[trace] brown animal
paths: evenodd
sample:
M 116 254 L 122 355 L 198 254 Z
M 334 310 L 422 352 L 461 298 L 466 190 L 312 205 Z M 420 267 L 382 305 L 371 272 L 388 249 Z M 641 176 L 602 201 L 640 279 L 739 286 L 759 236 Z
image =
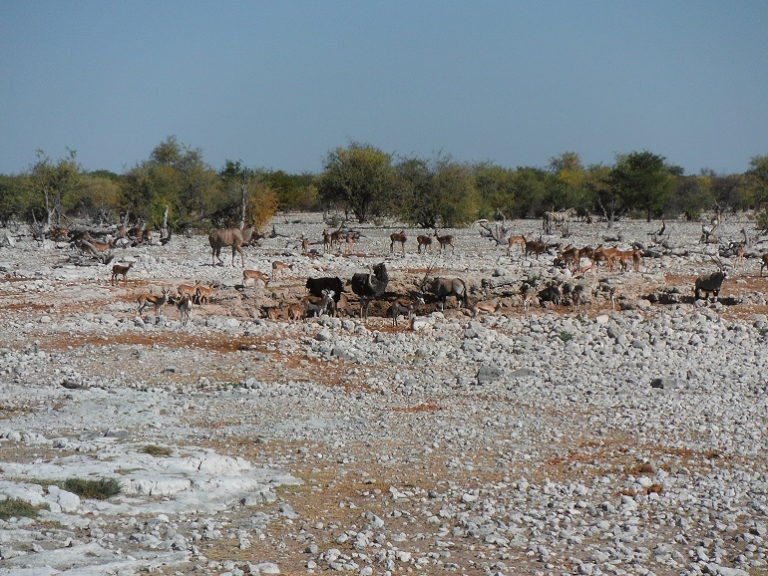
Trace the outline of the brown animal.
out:
M 343 235 L 341 230 L 339 229 L 330 234 L 330 241 L 331 249 L 332 249 L 334 244 L 338 245 L 340 249 L 342 237 Z
M 594 251 L 593 259 L 597 263 L 603 262 L 610 273 L 612 271 L 618 250 L 615 248 L 604 248 L 601 244 Z
M 94 251 L 102 253 L 107 251 L 113 248 L 113 241 L 106 243 L 96 242 L 87 232 L 83 234 L 80 243 L 80 248 L 89 251 L 94 252 Z
M 258 271 L 254 270 L 243 270 L 243 285 L 246 286 L 252 281 L 255 286 L 256 281 L 262 281 L 266 287 L 268 285 L 269 279 L 262 273 Z
M 525 240 L 525 256 L 527 257 L 531 254 L 535 254 L 537 260 L 539 255 L 547 251 L 547 243 L 530 240 Z
M 394 252 L 394 247 L 396 243 L 399 243 L 401 246 L 403 256 L 405 253 L 405 244 L 407 237 L 402 229 L 399 233 L 394 233 L 390 235 L 391 242 L 390 247 L 390 253 Z
M 206 287 L 202 286 L 198 286 L 196 290 L 196 303 L 200 305 L 209 303 L 212 297 L 215 292 L 215 288 L 212 284 Z
M 162 288 L 162 296 L 156 296 L 152 294 L 143 294 L 139 296 L 137 300 L 139 305 L 138 313 L 141 314 L 145 307 L 150 306 L 154 306 L 156 316 L 161 306 L 168 302 L 168 296 L 171 290 L 167 288 Z
M 263 305 L 261 309 L 267 319 L 274 321 L 278 321 L 278 312 L 277 308 L 273 306 L 269 307 Z
M 286 264 L 280 261 L 272 261 L 272 281 L 276 280 L 278 276 L 282 276 L 282 270 L 287 269 L 292 270 L 293 264 Z
M 68 231 L 66 228 L 58 227 L 50 229 L 50 236 L 52 240 L 57 241 L 69 241 Z
M 310 243 L 308 239 L 303 238 L 301 242 L 301 247 L 303 256 L 308 256 L 309 254 L 309 249 Z
M 177 292 L 181 300 L 185 297 L 192 299 L 196 298 L 197 289 L 200 285 L 200 281 L 198 279 L 195 284 L 191 286 L 189 285 L 181 285 L 177 286 Z
M 242 230 L 238 228 L 217 229 L 210 233 L 209 240 L 212 256 L 212 265 L 216 265 L 215 259 L 218 259 L 220 264 L 223 265 L 220 255 L 222 247 L 232 246 L 232 266 L 235 266 L 235 252 L 240 253 L 242 265 L 244 269 L 244 253 L 241 246 L 250 241 L 256 229 L 252 226 Z
M 432 237 L 428 235 L 417 235 L 418 250 L 418 254 L 422 252 L 422 248 L 424 248 L 424 254 L 428 249 L 431 253 L 432 245 Z
M 760 275 L 762 278 L 763 274 L 763 269 L 767 267 L 768 267 L 768 253 L 766 253 L 761 256 L 761 266 Z
M 350 254 L 352 250 L 352 247 L 354 243 L 356 238 L 355 234 L 350 232 L 346 235 L 345 239 L 346 243 L 345 248 L 345 254 Z
M 508 239 L 508 245 L 506 251 L 507 254 L 510 254 L 511 248 L 515 245 L 520 245 L 522 251 L 525 251 L 525 246 L 527 238 L 521 235 L 511 235 Z
M 454 248 L 455 250 L 454 241 L 454 235 L 448 235 L 440 236 L 437 230 L 434 231 L 434 236 L 437 240 L 440 246 L 441 255 L 445 249 L 446 251 L 448 246 L 450 246 L 452 255 L 454 254 Z
M 333 244 L 332 235 L 325 228 L 322 233 L 323 239 L 324 251 L 327 252 L 332 250 Z
M 112 275 L 111 280 L 112 284 L 114 284 L 118 276 L 123 276 L 124 282 L 127 282 L 127 275 L 128 271 L 132 268 L 133 263 L 129 263 L 128 266 L 117 265 L 117 264 L 112 267 Z
M 288 317 L 292 322 L 300 320 L 303 318 L 303 311 L 302 307 L 296 304 L 293 304 L 288 307 Z

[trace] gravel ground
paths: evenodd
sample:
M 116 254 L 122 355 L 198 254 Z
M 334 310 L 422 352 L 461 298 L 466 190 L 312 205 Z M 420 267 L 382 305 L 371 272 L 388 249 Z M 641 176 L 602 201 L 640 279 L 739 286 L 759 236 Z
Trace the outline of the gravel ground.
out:
M 757 237 L 740 265 L 722 252 L 730 271 L 717 304 L 693 300 L 693 278 L 716 270 L 717 245 L 699 244 L 700 224 L 668 223 L 666 238 L 652 237 L 659 223 L 572 224 L 570 238 L 544 237 L 552 242 L 625 247 L 640 241 L 646 253 L 639 271 L 598 270 L 573 279 L 546 254 L 536 260 L 480 237 L 478 226 L 456 231 L 455 255 L 417 254 L 415 236 L 425 231 L 407 229 L 406 255 L 389 253 L 389 235 L 401 227 L 362 227 L 351 254 L 323 253 L 319 215 L 287 215 L 275 220 L 276 235 L 246 249 L 246 267 L 268 273 L 274 259 L 293 265 L 274 283 L 243 287 L 241 267 L 212 266 L 206 236 L 176 237 L 167 245 L 117 249 L 114 261 L 134 262 L 127 281 L 110 284 L 111 267 L 72 263 L 68 249 L 22 239 L 0 252 L 0 499 L 17 498 L 43 507 L 37 517 L 0 520 L 0 575 L 341 573 L 358 574 L 669 574 L 768 575 L 768 475 L 766 471 L 766 282 L 760 277 L 759 256 L 765 250 Z M 301 299 L 307 276 L 338 276 L 345 280 L 384 260 L 391 284 L 365 324 L 351 316 L 288 323 L 285 308 Z M 428 300 L 411 323 L 383 318 L 388 303 L 418 285 L 428 270 L 431 274 L 465 279 L 474 303 L 487 302 L 498 311 L 473 317 L 450 298 L 444 312 Z M 173 305 L 136 314 L 138 295 L 198 280 L 217 286 L 211 304 L 195 307 L 186 326 Z M 524 282 L 540 289 L 553 280 L 584 285 L 587 303 L 522 307 Z M 106 500 L 83 499 L 55 484 L 69 478 L 116 478 L 123 492 Z M 718 230 L 722 244 L 739 239 L 743 222 L 732 220 Z M 540 221 L 514 221 L 510 233 L 540 233 Z M 281 309 L 277 322 L 261 318 L 264 305 Z M 300 236 L 311 238 L 313 255 L 301 255 Z

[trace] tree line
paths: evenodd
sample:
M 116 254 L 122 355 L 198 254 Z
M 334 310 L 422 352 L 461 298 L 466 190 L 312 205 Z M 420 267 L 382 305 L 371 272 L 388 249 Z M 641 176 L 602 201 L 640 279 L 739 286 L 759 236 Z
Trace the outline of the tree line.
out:
M 388 217 L 420 227 L 456 227 L 503 214 L 507 218 L 539 218 L 544 212 L 574 208 L 579 216 L 596 216 L 611 221 L 627 217 L 651 219 L 661 217 L 697 220 L 705 213 L 754 212 L 759 227 L 768 229 L 768 155 L 751 158 L 749 170 L 742 174 L 719 174 L 707 169 L 696 175 L 686 175 L 681 167 L 668 163 L 664 157 L 647 151 L 616 155 L 614 165 L 584 165 L 576 152 L 566 152 L 549 160 L 548 166 L 507 168 L 489 162 L 465 163 L 441 154 L 433 158 L 400 157 L 367 144 L 353 143 L 326 152 L 321 173 L 290 174 L 280 170 L 250 168 L 230 159 L 218 170 L 205 163 L 201 150 L 184 145 L 171 136 L 153 149 L 148 158 L 122 174 L 102 170 L 88 172 L 81 169 L 74 151 L 55 161 L 39 150 L 33 164 L 21 175 L 0 175 L 0 224 L 6 226 L 12 221 L 66 226 L 68 219 L 85 218 L 97 224 L 140 221 L 157 228 L 166 213 L 171 214 L 167 224 L 178 230 L 238 225 L 246 212 L 249 222 L 261 227 L 278 211 L 339 211 L 361 223 Z

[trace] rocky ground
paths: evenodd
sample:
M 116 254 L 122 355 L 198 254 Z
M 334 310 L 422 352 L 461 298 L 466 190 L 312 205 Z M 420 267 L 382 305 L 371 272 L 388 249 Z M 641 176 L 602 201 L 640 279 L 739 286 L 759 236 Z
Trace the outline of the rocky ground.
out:
M 275 220 L 276 235 L 246 249 L 246 268 L 269 272 L 274 259 L 294 266 L 273 284 L 243 287 L 240 267 L 212 266 L 205 236 L 175 237 L 166 245 L 118 249 L 113 262 L 134 262 L 126 282 L 110 283 L 111 265 L 77 266 L 67 249 L 23 238 L 0 253 L 0 499 L 19 499 L 41 507 L 38 517 L 0 519 L 0 575 L 339 573 L 361 574 L 683 574 L 768 575 L 768 475 L 766 471 L 766 288 L 756 256 L 766 250 L 753 243 L 743 264 L 732 266 L 718 304 L 692 301 L 693 278 L 714 271 L 718 246 L 699 244 L 700 224 L 668 223 L 665 238 L 651 237 L 659 223 L 571 224 L 572 237 L 548 239 L 582 245 L 642 243 L 647 253 L 639 272 L 600 269 L 573 280 L 546 255 L 530 259 L 481 237 L 477 226 L 457 231 L 455 255 L 416 255 L 415 230 L 409 230 L 405 256 L 389 252 L 390 227 L 363 227 L 351 254 L 323 254 L 319 215 L 287 215 Z M 500 304 L 498 312 L 472 317 L 451 300 L 443 314 L 429 301 L 412 324 L 382 318 L 387 302 L 373 303 L 367 324 L 349 316 L 288 323 L 284 308 L 302 297 L 307 276 L 349 277 L 385 260 L 392 280 L 385 301 L 407 294 L 426 274 L 463 277 L 472 288 L 471 301 Z M 193 308 L 191 321 L 184 327 L 174 306 L 137 313 L 137 295 L 198 280 L 218 285 L 211 303 Z M 584 283 L 590 296 L 587 304 L 522 307 L 521 286 L 552 280 Z M 70 478 L 119 480 L 122 492 L 106 500 L 83 499 L 59 486 Z M 739 240 L 743 222 L 732 221 L 719 229 L 720 241 Z M 540 221 L 511 222 L 511 233 L 540 232 Z M 263 305 L 282 309 L 278 322 L 260 318 Z M 301 255 L 300 235 L 313 239 L 312 256 Z

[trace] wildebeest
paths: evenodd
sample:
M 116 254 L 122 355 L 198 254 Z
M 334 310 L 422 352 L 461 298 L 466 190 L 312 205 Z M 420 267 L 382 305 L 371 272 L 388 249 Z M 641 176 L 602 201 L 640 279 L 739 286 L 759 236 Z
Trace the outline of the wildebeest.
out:
M 360 298 L 361 306 L 361 318 L 367 319 L 368 313 L 368 305 L 371 299 L 378 298 L 384 293 L 389 281 L 388 273 L 384 262 L 374 265 L 372 274 L 364 273 L 358 273 L 354 274 L 351 280 L 352 291 Z
M 234 266 L 235 256 L 236 251 L 240 254 L 243 268 L 244 268 L 244 253 L 241 246 L 250 241 L 256 229 L 252 226 L 241 230 L 237 228 L 217 229 L 210 233 L 209 237 L 209 241 L 212 251 L 212 266 L 216 264 L 216 258 L 223 266 L 223 262 L 220 257 L 221 248 L 227 246 L 232 246 L 232 266 Z

